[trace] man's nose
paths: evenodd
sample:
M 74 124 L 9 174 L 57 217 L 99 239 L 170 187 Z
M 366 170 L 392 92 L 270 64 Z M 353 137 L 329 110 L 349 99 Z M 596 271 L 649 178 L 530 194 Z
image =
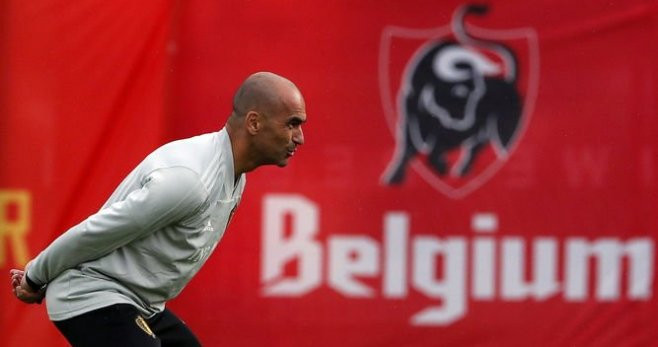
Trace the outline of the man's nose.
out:
M 293 135 L 293 143 L 294 141 L 297 145 L 301 145 L 304 144 L 304 136 L 301 127 L 299 127 L 295 133 Z

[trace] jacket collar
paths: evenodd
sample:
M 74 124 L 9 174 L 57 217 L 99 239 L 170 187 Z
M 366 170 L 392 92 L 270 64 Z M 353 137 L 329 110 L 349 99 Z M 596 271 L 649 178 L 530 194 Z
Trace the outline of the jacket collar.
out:
M 220 160 L 220 168 L 219 173 L 221 177 L 219 178 L 222 182 L 224 193 L 221 197 L 223 199 L 232 199 L 236 192 L 236 188 L 243 184 L 246 175 L 242 173 L 237 181 L 235 179 L 235 173 L 233 152 L 231 142 L 226 128 L 222 128 L 217 134 L 217 141 Z

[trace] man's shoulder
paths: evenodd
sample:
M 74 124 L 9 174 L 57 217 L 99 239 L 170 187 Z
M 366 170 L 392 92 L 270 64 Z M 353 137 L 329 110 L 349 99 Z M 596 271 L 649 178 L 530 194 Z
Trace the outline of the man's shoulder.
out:
M 204 164 L 211 160 L 212 157 L 216 155 L 216 137 L 219 134 L 215 132 L 196 136 L 170 142 L 158 148 L 149 155 L 142 164 L 148 172 L 159 169 L 163 169 L 173 167 L 185 167 L 199 174 L 203 171 Z
M 172 166 L 168 167 L 155 169 L 146 175 L 144 184 L 149 190 L 158 196 L 158 200 L 167 201 L 178 201 L 187 200 L 188 203 L 199 204 L 203 203 L 208 198 L 208 192 L 201 179 L 198 173 L 184 166 Z
M 182 139 L 172 141 L 163 145 L 154 151 L 151 155 L 175 156 L 180 154 L 185 155 L 193 153 L 201 153 L 213 151 L 216 146 L 217 138 L 221 134 L 217 132 L 213 132 Z M 190 159 L 187 155 L 178 159 Z

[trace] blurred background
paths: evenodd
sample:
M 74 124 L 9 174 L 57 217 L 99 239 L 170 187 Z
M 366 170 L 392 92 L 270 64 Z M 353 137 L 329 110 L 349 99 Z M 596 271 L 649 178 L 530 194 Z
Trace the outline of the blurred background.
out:
M 98 209 L 125 175 L 151 151 L 169 141 L 221 129 L 231 111 L 232 93 L 250 73 L 266 70 L 294 80 L 307 99 L 306 143 L 285 169 L 266 167 L 250 173 L 241 206 L 214 255 L 181 295 L 168 304 L 208 346 L 650 346 L 658 342 L 655 242 L 658 235 L 658 45 L 658 2 L 651 0 L 489 1 L 486 12 L 460 16 L 470 3 L 462 1 L 210 1 L 121 1 L 1 0 L 0 5 L 0 271 L 23 267 L 56 237 Z M 13 298 L 8 284 L 0 293 L 0 334 L 6 346 L 63 346 L 67 344 L 48 320 L 44 305 L 23 305 Z

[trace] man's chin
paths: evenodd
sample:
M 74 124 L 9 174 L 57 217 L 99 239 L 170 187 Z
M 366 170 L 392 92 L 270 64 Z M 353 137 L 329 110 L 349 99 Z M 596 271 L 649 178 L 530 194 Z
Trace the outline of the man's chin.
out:
M 259 166 L 266 165 L 275 165 L 279 167 L 283 167 L 287 166 L 289 162 L 291 157 L 289 156 L 287 156 L 287 157 L 276 160 L 275 159 L 264 162 L 259 165 Z

